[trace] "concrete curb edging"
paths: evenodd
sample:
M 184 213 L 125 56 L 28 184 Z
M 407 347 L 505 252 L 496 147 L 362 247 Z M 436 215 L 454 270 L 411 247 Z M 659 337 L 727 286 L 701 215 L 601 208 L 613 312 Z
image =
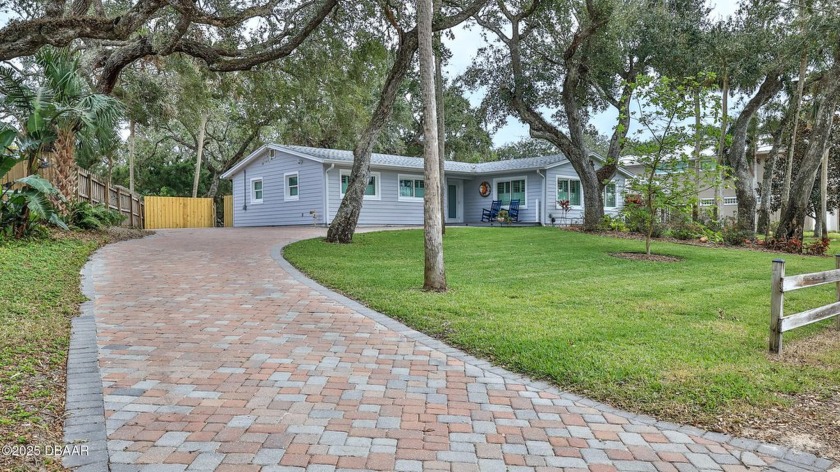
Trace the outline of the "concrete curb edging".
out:
M 62 462 L 65 467 L 81 472 L 90 472 L 109 471 L 109 463 L 102 380 L 98 362 L 97 333 L 94 312 L 94 304 L 96 296 L 93 285 L 93 274 L 103 264 L 95 252 L 81 270 L 81 280 L 82 292 L 88 300 L 80 306 L 80 315 L 72 319 L 70 344 L 67 363 L 67 385 L 65 413 L 64 438 L 65 444 L 87 446 L 88 453 L 84 455 L 69 455 L 64 457 Z
M 787 447 L 764 443 L 751 439 L 735 437 L 725 434 L 706 431 L 696 427 L 660 421 L 650 416 L 637 414 L 617 409 L 608 405 L 560 390 L 548 382 L 533 380 L 523 375 L 512 372 L 447 345 L 439 340 L 417 331 L 392 318 L 371 309 L 312 280 L 287 261 L 283 254 L 284 247 L 293 242 L 287 242 L 272 247 L 271 256 L 292 278 L 332 300 L 342 304 L 377 323 L 409 339 L 436 350 L 467 364 L 499 376 L 508 381 L 521 384 L 527 388 L 552 393 L 564 399 L 624 418 L 636 423 L 696 436 L 712 441 L 728 444 L 743 450 L 767 455 L 778 459 L 768 470 L 776 470 L 788 472 L 801 471 L 825 472 L 835 464 L 830 460 Z

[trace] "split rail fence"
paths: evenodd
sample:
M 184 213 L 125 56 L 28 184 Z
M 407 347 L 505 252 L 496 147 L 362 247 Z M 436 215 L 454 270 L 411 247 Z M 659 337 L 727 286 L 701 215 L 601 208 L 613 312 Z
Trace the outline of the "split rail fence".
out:
M 769 350 L 774 353 L 782 353 L 782 337 L 783 333 L 800 327 L 840 315 L 840 253 L 834 257 L 836 269 L 827 271 L 789 276 L 785 275 L 785 260 L 777 259 L 773 261 L 770 333 Z M 836 283 L 836 302 L 788 316 L 784 316 L 784 294 L 791 291 L 830 283 Z M 840 329 L 840 316 L 836 322 Z

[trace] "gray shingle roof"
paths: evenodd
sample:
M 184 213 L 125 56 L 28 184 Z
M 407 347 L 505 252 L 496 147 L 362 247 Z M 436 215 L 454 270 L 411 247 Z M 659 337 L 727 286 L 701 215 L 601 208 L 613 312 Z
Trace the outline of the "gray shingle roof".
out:
M 562 154 L 554 155 L 480 163 L 468 163 L 452 161 L 445 161 L 445 170 L 452 172 L 474 173 L 476 172 L 487 173 L 526 169 L 539 169 L 566 160 Z M 288 149 L 324 160 L 341 161 L 350 163 L 354 160 L 352 151 L 287 145 L 275 147 Z M 419 157 L 413 157 L 373 153 L 371 157 L 371 165 L 419 169 L 423 169 L 423 159 Z

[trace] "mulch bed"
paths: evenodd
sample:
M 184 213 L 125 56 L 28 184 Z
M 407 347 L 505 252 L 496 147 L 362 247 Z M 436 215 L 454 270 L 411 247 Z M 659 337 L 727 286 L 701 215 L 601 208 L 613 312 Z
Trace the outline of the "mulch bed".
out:
M 645 253 L 635 252 L 618 252 L 616 253 L 610 253 L 611 256 L 624 259 L 641 261 L 656 262 L 667 262 L 669 263 L 680 262 L 683 258 L 653 253 L 649 255 Z

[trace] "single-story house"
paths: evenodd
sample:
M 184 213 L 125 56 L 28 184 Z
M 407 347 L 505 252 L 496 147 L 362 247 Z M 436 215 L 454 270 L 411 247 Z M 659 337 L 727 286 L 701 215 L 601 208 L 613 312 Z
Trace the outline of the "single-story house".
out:
M 346 190 L 353 160 L 352 151 L 269 144 L 262 146 L 221 176 L 233 182 L 234 227 L 315 224 L 329 224 L 334 217 Z M 520 221 L 551 225 L 553 216 L 557 223 L 581 222 L 586 199 L 578 175 L 563 154 L 537 157 L 481 163 L 445 161 L 445 221 L 450 224 L 470 224 L 480 222 L 483 208 L 490 208 L 491 200 L 502 200 L 504 209 L 512 199 L 520 199 Z M 371 174 L 359 220 L 359 225 L 423 225 L 423 158 L 380 154 L 371 155 Z M 606 213 L 616 214 L 622 209 L 625 180 L 633 176 L 621 168 L 605 191 Z M 558 200 L 570 200 L 571 208 L 566 215 L 558 204 Z M 600 165 L 601 159 L 593 155 L 593 165 Z

